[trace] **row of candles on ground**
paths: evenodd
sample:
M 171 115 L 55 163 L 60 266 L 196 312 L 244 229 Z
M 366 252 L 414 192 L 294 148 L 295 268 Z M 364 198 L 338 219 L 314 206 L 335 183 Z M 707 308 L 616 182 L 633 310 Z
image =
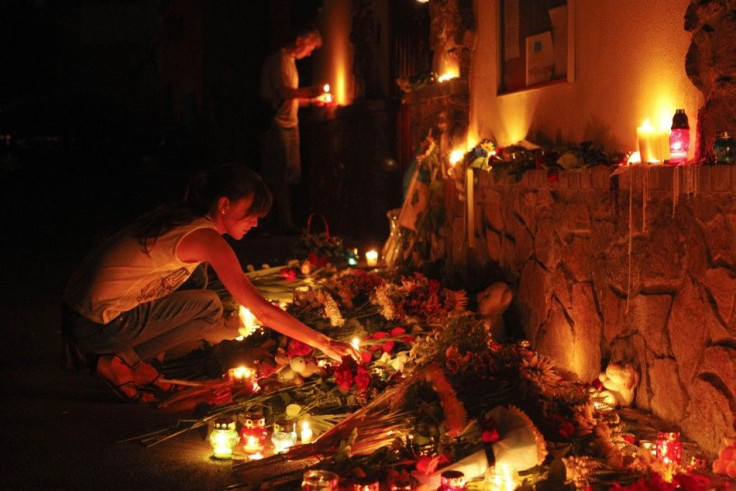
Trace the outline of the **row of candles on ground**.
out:
M 269 431 L 265 423 L 265 417 L 259 414 L 245 414 L 239 433 L 237 429 L 237 420 L 233 417 L 222 417 L 215 420 L 209 439 L 213 451 L 213 455 L 216 459 L 227 460 L 232 459 L 235 451 L 239 445 L 247 457 L 252 460 L 261 459 L 267 447 L 269 438 Z M 274 453 L 282 453 L 298 443 L 305 444 L 313 442 L 314 433 L 308 421 L 304 420 L 298 422 L 284 418 L 276 420 L 273 425 L 270 438 Z
M 664 163 L 674 165 L 686 163 L 688 159 L 690 136 L 690 130 L 687 115 L 683 109 L 677 109 L 670 126 L 664 125 L 658 129 L 654 127 L 648 118 L 637 130 L 637 143 L 638 151 L 629 159 L 629 163 Z M 736 140 L 726 131 L 718 133 L 712 147 L 713 159 L 716 164 L 731 164 L 736 163 Z

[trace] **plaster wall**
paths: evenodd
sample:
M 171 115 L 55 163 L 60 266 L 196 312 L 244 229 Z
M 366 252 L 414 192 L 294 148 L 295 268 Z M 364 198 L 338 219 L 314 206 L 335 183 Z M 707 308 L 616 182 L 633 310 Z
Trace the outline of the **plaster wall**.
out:
M 504 146 L 525 139 L 536 141 L 543 136 L 560 143 L 575 143 L 591 140 L 610 151 L 636 151 L 636 129 L 648 117 L 655 126 L 670 123 L 676 108 L 684 108 L 689 117 L 691 126 L 691 158 L 695 143 L 697 112 L 703 103 L 702 95 L 685 75 L 685 58 L 692 36 L 684 28 L 684 17 L 689 0 L 569 0 L 571 26 L 574 30 L 573 54 L 575 58 L 574 81 L 502 95 L 497 95 L 499 84 L 499 0 L 476 0 L 477 27 L 473 49 L 470 78 L 471 106 L 469 139 L 491 138 Z

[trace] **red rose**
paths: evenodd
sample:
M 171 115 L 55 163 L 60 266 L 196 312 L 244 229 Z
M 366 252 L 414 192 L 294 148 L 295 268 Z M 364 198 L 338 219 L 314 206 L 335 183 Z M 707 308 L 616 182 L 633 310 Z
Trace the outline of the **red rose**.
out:
M 487 430 L 482 432 L 482 438 L 483 442 L 488 443 L 494 443 L 498 441 L 499 441 L 500 437 L 498 432 L 496 428 L 491 430 Z
M 354 382 L 360 391 L 364 391 L 367 389 L 370 382 L 370 375 L 366 368 L 362 366 L 357 368 L 357 372 L 354 378 Z
M 361 351 L 362 362 L 365 364 L 369 363 L 373 360 L 373 356 L 371 352 L 369 351 Z
M 340 389 L 344 392 L 348 392 L 352 386 L 353 380 L 353 372 L 357 367 L 357 363 L 350 357 L 343 357 L 342 362 L 334 371 L 336 382 Z
M 286 281 L 289 282 L 295 281 L 297 277 L 297 273 L 295 269 L 291 268 L 284 268 L 280 270 L 280 277 Z

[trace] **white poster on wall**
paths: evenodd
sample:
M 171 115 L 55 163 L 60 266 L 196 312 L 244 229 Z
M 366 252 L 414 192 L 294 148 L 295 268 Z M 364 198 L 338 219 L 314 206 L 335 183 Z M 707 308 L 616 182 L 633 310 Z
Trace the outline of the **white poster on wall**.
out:
M 554 70 L 555 58 L 552 43 L 552 35 L 550 30 L 542 33 L 526 37 L 526 85 L 529 86 L 550 81 Z

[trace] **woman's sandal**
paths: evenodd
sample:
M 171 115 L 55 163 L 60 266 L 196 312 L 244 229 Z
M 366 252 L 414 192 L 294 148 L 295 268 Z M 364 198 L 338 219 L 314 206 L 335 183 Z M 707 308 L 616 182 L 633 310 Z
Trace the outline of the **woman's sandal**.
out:
M 118 385 L 114 385 L 113 383 L 101 376 L 100 376 L 105 383 L 110 387 L 115 395 L 125 402 L 141 403 L 152 402 L 154 400 L 142 400 L 144 396 L 144 392 L 140 391 L 136 385 L 134 381 L 128 381 Z M 126 392 L 122 390 L 122 388 L 131 385 L 136 389 L 135 395 L 131 395 Z
M 100 372 L 99 367 L 100 362 L 104 359 L 102 355 L 98 360 L 96 366 L 96 374 L 105 384 L 109 386 L 116 395 L 122 400 L 126 402 L 143 403 L 155 402 L 155 398 L 153 394 L 142 392 L 133 379 L 125 381 L 119 384 L 109 378 Z M 112 359 L 116 358 L 125 366 L 130 368 L 118 355 L 112 355 Z M 135 392 L 126 391 L 122 388 L 131 386 L 135 388 Z

